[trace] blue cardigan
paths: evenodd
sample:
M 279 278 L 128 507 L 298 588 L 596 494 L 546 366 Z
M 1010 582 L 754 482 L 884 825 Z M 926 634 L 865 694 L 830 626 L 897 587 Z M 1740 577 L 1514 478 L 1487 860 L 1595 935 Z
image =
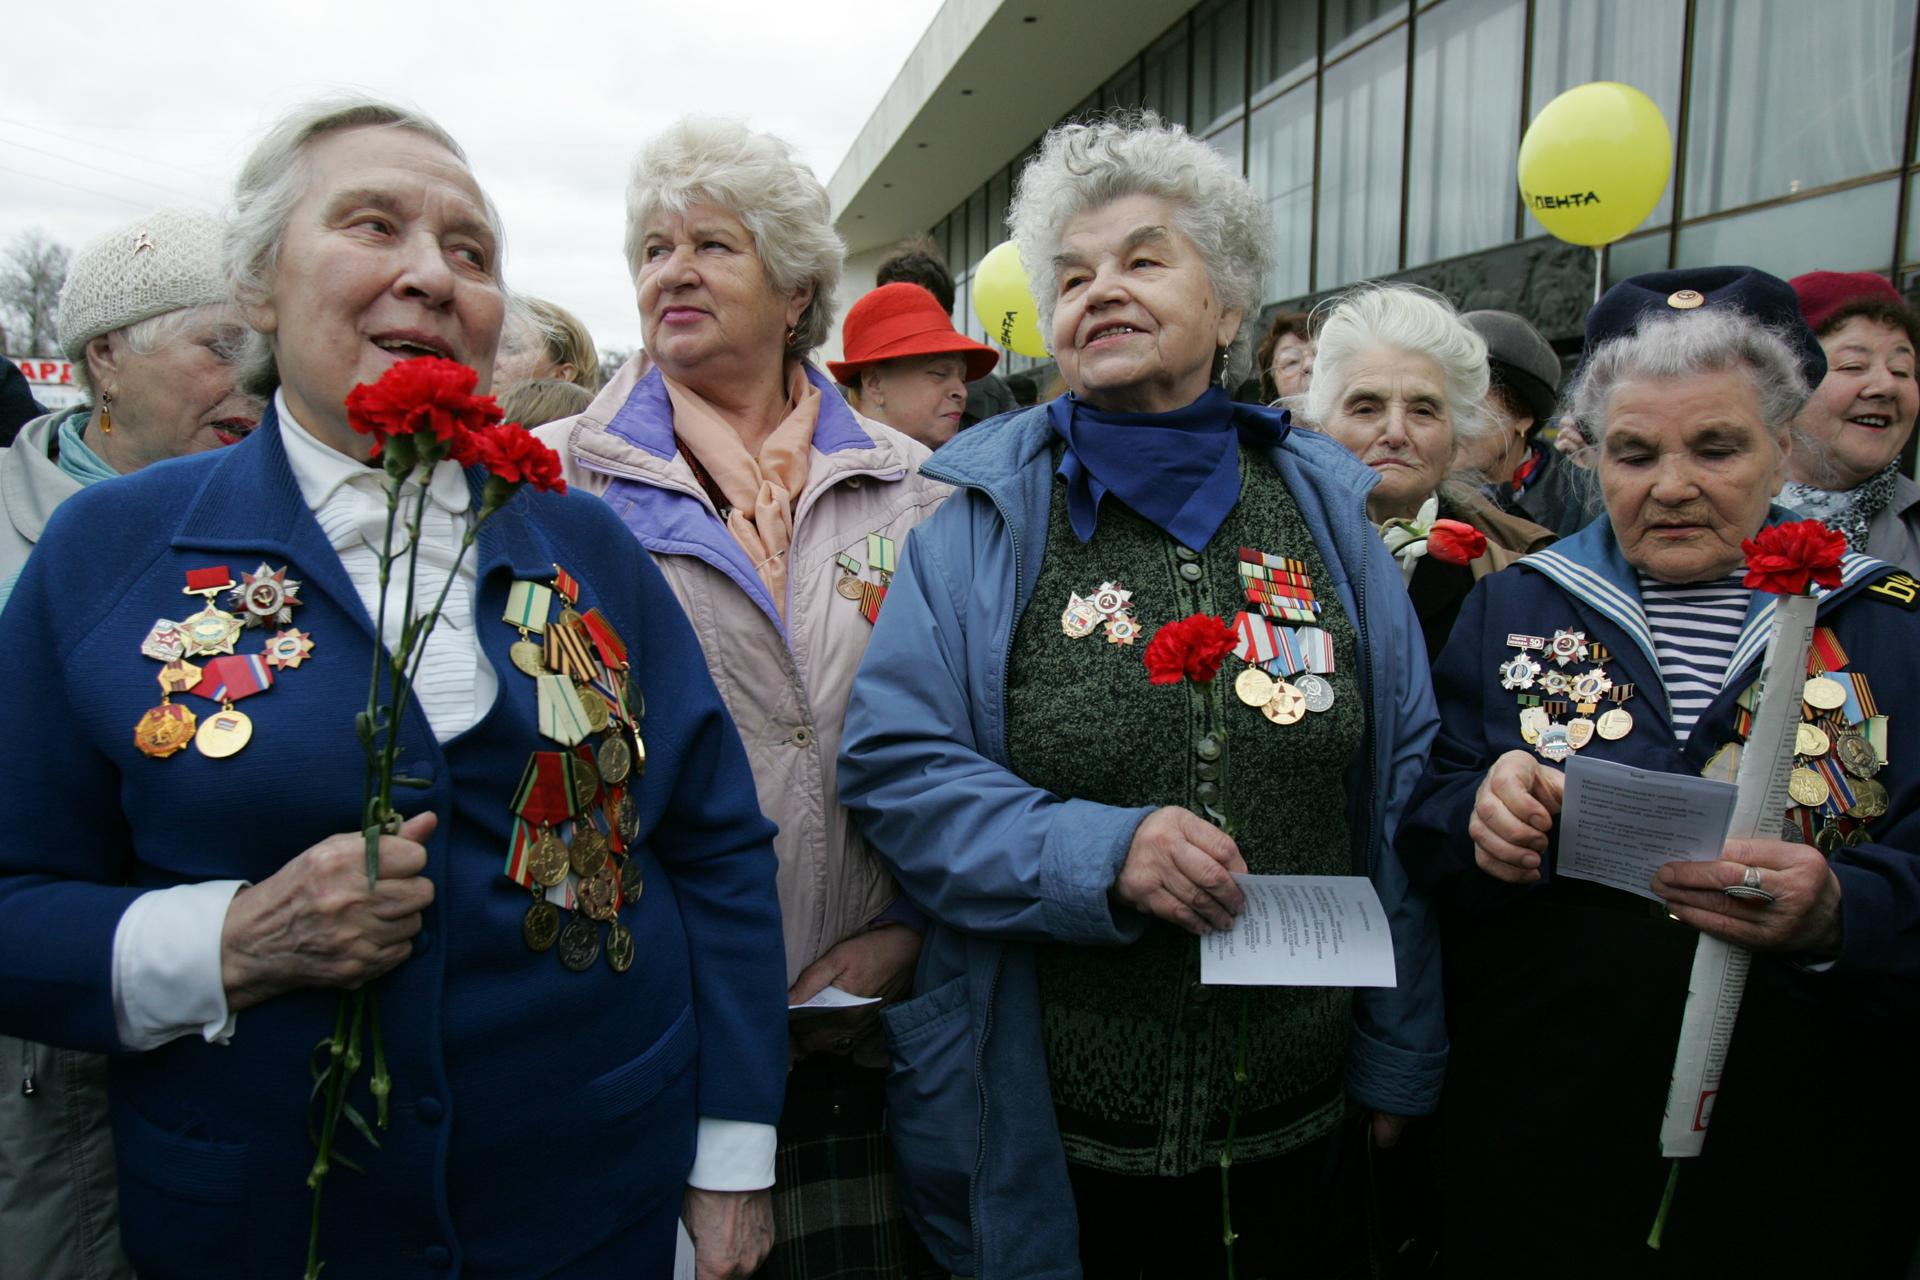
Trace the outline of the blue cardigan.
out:
M 770 825 L 758 812 L 746 759 L 688 624 L 650 559 L 600 502 L 522 492 L 481 530 L 474 626 L 499 675 L 499 698 L 478 725 L 441 745 L 415 703 L 401 721 L 401 766 L 430 787 L 400 794 L 402 809 L 438 811 L 427 871 L 438 891 L 409 959 L 378 987 L 393 1081 L 393 1124 L 376 1153 L 350 1135 L 342 1147 L 367 1173 L 336 1172 L 327 1185 L 323 1255 L 337 1276 L 549 1275 L 679 1195 L 693 1156 L 696 1116 L 777 1123 L 785 1074 L 784 970 Z M 119 917 L 142 890 L 211 879 L 263 880 L 315 841 L 360 827 L 363 763 L 352 720 L 365 701 L 374 630 L 355 588 L 302 498 L 271 413 L 247 442 L 217 453 L 162 464 L 74 496 L 58 510 L 0 619 L 17 741 L 0 791 L 0 1031 L 57 1044 L 116 1052 L 111 952 Z M 338 991 L 305 989 L 247 1010 L 226 1047 L 191 1036 L 114 1062 L 112 1093 L 126 1251 L 144 1278 L 196 1273 L 217 1259 L 224 1274 L 298 1274 L 308 1225 L 307 1054 L 331 1029 Z M 631 971 L 568 973 L 553 954 L 529 953 L 519 931 L 530 894 L 503 877 L 513 791 L 530 752 L 554 747 L 536 733 L 534 686 L 506 658 L 517 631 L 500 620 L 514 578 L 551 579 L 555 562 L 568 568 L 625 639 L 645 707 L 646 773 L 637 788 L 645 894 L 622 914 L 638 948 Z M 153 760 L 135 750 L 132 727 L 158 699 L 157 664 L 138 650 L 151 623 L 199 608 L 182 590 L 185 571 L 225 563 L 236 576 L 264 560 L 305 583 L 295 623 L 316 642 L 310 660 L 240 706 L 255 723 L 252 744 L 225 761 L 189 751 Z
M 1007 770 L 1004 688 L 1012 634 L 1038 579 L 1048 514 L 1052 432 L 1042 406 L 968 430 L 922 466 L 922 473 L 962 489 L 910 537 L 852 693 L 841 759 L 841 794 L 908 894 L 935 918 L 916 974 L 916 998 L 885 1011 L 893 1057 L 889 1123 L 903 1174 L 905 1208 L 942 1266 L 981 1279 L 1078 1276 L 1074 1210 L 1047 1082 L 1031 942 L 1050 940 L 1092 946 L 1129 944 L 1145 930 L 1145 917 L 1111 912 L 1107 896 L 1147 808 L 1122 809 L 1041 793 Z M 1356 873 L 1372 876 L 1392 923 L 1400 987 L 1357 991 L 1346 1083 L 1367 1106 L 1418 1115 L 1434 1108 L 1446 1060 L 1436 941 L 1423 898 L 1410 889 L 1392 846 L 1401 803 L 1422 765 L 1436 723 L 1421 634 L 1396 566 L 1363 513 L 1372 475 L 1329 438 L 1294 430 L 1267 454 L 1307 520 L 1359 635 L 1361 686 L 1369 708 L 1367 739 L 1347 784 Z

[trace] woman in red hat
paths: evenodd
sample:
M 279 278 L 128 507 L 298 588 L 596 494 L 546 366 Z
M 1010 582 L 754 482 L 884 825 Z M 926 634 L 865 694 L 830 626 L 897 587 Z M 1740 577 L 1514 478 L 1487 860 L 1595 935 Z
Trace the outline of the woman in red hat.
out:
M 999 353 L 958 333 L 934 296 L 920 285 L 901 282 L 883 285 L 862 297 L 847 313 L 843 327 L 844 360 L 827 364 L 834 378 L 851 389 L 854 406 L 863 414 L 903 432 L 931 448 L 939 448 L 959 430 L 966 402 L 966 384 L 988 375 L 998 362 Z
M 1780 496 L 1781 503 L 1822 521 L 1847 537 L 1850 549 L 1893 563 L 1911 574 L 1920 574 L 1920 487 L 1898 464 L 1920 413 L 1920 385 L 1916 385 L 1916 352 L 1920 352 L 1920 320 L 1886 278 L 1877 274 L 1816 271 L 1791 279 L 1802 315 L 1827 355 L 1827 371 L 1795 424 L 1798 438 L 1790 463 L 1790 481 Z

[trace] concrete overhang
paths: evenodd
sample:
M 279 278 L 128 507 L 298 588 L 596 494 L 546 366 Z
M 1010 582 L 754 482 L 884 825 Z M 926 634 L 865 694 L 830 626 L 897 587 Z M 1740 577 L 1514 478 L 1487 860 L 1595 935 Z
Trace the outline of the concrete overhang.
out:
M 994 171 L 1008 162 L 1182 16 L 1192 0 L 1101 0 L 1096 6 L 1070 0 L 946 0 L 828 183 L 837 227 L 855 255 L 929 229 Z

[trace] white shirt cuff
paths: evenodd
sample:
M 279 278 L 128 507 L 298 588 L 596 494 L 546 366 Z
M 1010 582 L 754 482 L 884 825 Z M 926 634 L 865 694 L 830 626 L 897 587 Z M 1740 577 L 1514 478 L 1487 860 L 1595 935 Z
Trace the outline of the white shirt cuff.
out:
M 120 919 L 113 942 L 112 991 L 117 1029 L 124 1048 L 137 1051 L 149 1050 L 195 1032 L 212 1042 L 227 1043 L 234 1031 L 236 1016 L 229 1011 L 222 978 L 221 945 L 225 918 L 233 897 L 248 882 L 228 879 L 150 891 L 137 897 Z
M 773 1186 L 777 1132 L 777 1126 L 752 1122 L 708 1118 L 703 1116 L 698 1119 L 695 1161 L 687 1179 L 688 1185 L 704 1190 L 730 1192 L 761 1190 Z

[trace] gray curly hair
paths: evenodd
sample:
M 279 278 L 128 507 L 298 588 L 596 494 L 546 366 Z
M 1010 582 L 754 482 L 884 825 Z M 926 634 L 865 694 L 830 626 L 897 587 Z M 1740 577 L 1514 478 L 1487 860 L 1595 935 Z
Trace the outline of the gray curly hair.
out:
M 1241 310 L 1242 326 L 1228 352 L 1227 371 L 1236 381 L 1248 370 L 1251 339 L 1271 258 L 1271 216 L 1267 203 L 1218 151 L 1150 111 L 1117 113 L 1089 123 L 1068 123 L 1053 128 L 1020 176 L 1007 218 L 1036 302 L 1042 333 L 1050 336 L 1058 293 L 1054 264 L 1066 226 L 1078 214 L 1132 195 L 1155 196 L 1172 202 L 1174 226 L 1197 246 L 1224 310 Z
M 845 260 L 845 243 L 834 228 L 830 197 L 810 168 L 795 157 L 792 145 L 773 135 L 754 131 L 735 120 L 686 117 L 647 142 L 636 159 L 627 191 L 625 252 L 632 274 L 639 275 L 647 221 L 662 209 L 683 214 L 696 203 L 716 204 L 738 218 L 752 237 L 756 254 L 775 291 L 784 295 L 810 283 L 813 295 L 795 328 L 787 353 L 802 360 L 828 340 L 834 321 L 834 294 Z
M 245 161 L 237 178 L 222 243 L 223 266 L 233 297 L 242 303 L 262 301 L 269 295 L 281 245 L 294 209 L 305 192 L 309 178 L 308 147 L 322 135 L 341 130 L 374 127 L 399 128 L 421 134 L 446 149 L 464 165 L 470 164 L 465 152 L 445 129 L 422 113 L 365 96 L 345 95 L 314 100 L 294 107 L 264 135 Z M 241 390 L 264 397 L 273 395 L 280 381 L 272 347 L 265 334 L 253 333 L 239 362 L 235 383 Z M 497 208 L 483 190 L 480 196 L 497 246 L 494 261 L 495 279 L 503 294 L 507 292 L 499 273 L 505 252 L 504 228 Z
M 1784 442 L 1811 393 L 1793 346 L 1763 323 L 1735 309 L 1703 309 L 1696 312 L 1674 312 L 1647 316 L 1630 334 L 1605 342 L 1588 355 L 1567 395 L 1567 406 L 1586 438 L 1598 446 L 1605 439 L 1609 398 L 1621 384 L 1644 379 L 1673 379 L 1734 370 L 1745 375 L 1753 391 L 1765 426 L 1777 442 Z

